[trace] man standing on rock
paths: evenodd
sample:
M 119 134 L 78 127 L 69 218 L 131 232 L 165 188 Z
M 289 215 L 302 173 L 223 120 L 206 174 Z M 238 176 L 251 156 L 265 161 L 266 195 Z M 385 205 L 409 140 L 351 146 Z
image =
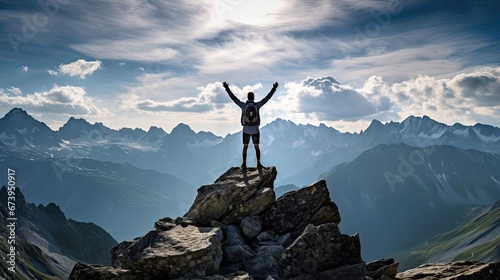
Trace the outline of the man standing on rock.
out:
M 223 86 L 230 97 L 242 110 L 241 121 L 243 128 L 243 150 L 242 154 L 243 158 L 242 168 L 246 168 L 246 162 L 248 145 L 251 137 L 253 142 L 256 153 L 257 161 L 257 168 L 264 168 L 260 161 L 260 150 L 259 146 L 260 134 L 259 128 L 260 122 L 260 117 L 259 110 L 263 105 L 267 103 L 274 93 L 279 85 L 277 81 L 274 83 L 272 88 L 265 98 L 258 102 L 254 102 L 254 93 L 249 91 L 247 96 L 248 100 L 245 102 L 243 102 L 236 97 L 231 91 L 227 82 L 223 82 Z

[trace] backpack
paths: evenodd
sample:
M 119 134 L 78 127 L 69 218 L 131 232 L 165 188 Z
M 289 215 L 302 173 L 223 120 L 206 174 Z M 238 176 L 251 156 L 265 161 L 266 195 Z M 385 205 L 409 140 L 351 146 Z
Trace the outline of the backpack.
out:
M 254 102 L 247 102 L 245 106 L 242 123 L 243 122 L 244 125 L 248 125 L 253 126 L 257 125 L 260 123 L 260 119 L 259 112 L 258 108 Z

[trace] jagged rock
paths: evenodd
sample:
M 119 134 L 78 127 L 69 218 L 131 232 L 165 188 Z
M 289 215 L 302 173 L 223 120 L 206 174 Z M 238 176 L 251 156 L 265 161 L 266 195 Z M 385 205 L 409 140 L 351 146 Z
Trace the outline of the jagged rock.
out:
M 263 231 L 265 232 L 262 232 L 256 237 L 258 241 L 274 241 L 274 234 L 272 232 L 268 231 Z
M 274 202 L 269 209 L 262 214 L 263 220 L 263 228 L 272 230 L 279 235 L 292 232 L 295 237 L 301 233 L 308 224 L 320 225 L 326 223 L 340 223 L 340 217 L 337 206 L 331 201 L 329 192 L 326 186 L 326 182 L 322 180 L 301 189 L 287 193 Z
M 176 279 L 177 280 L 253 280 L 253 279 L 248 273 L 239 271 L 237 272 L 231 273 L 223 275 L 213 275 L 205 276 L 201 278 L 195 278 L 191 277 L 185 278 L 184 277 Z
M 161 231 L 167 231 L 175 227 L 176 225 L 175 220 L 171 219 L 173 218 L 165 217 L 155 222 L 154 226 L 156 230 Z
M 226 231 L 228 226 L 225 224 L 221 222 L 214 220 L 212 220 L 210 224 L 211 227 L 218 227 L 222 229 L 224 231 Z
M 243 237 L 241 232 L 238 227 L 231 225 L 227 228 L 226 234 L 226 238 L 223 243 L 223 245 L 228 246 L 241 245 L 245 244 L 245 241 Z
M 141 278 L 135 275 L 129 270 L 100 265 L 88 265 L 80 263 L 76 263 L 68 279 L 75 280 L 141 280 Z
M 273 188 L 273 184 L 277 174 L 275 167 L 271 167 L 262 169 L 250 168 L 246 169 L 238 168 L 231 168 L 214 182 L 214 184 L 202 186 L 198 189 L 198 193 L 192 206 L 183 218 L 188 221 L 193 221 L 198 225 L 208 225 L 213 220 L 224 221 L 230 224 L 241 221 L 245 217 L 259 213 L 269 207 L 269 205 L 275 201 L 275 194 Z
M 148 276 L 162 278 L 173 278 L 187 275 L 200 276 L 213 274 L 218 270 L 222 257 L 222 251 L 221 247 L 222 239 L 222 231 L 218 228 L 204 228 L 191 226 L 185 227 L 177 226 L 168 231 L 152 231 L 141 238 L 134 240 L 131 245 L 129 241 L 126 246 L 117 246 L 121 249 L 115 250 L 115 255 L 117 261 L 113 260 L 113 263 L 118 263 L 121 268 L 129 269 L 135 271 L 147 272 Z M 119 250 L 120 254 L 116 255 Z
M 230 266 L 244 262 L 253 258 L 256 254 L 248 245 L 244 244 L 243 245 L 223 246 L 223 261 L 224 265 Z
M 366 265 L 366 276 L 376 279 L 382 278 L 384 275 L 389 277 L 390 278 L 395 278 L 397 274 L 397 271 L 399 263 L 395 263 L 394 258 L 389 258 L 391 259 L 381 259 L 371 262 Z
M 274 279 L 279 280 L 282 276 L 282 269 L 279 262 L 279 257 L 283 254 L 284 250 L 283 246 L 276 245 L 274 246 L 262 246 L 257 248 L 256 255 L 253 259 L 244 263 L 244 267 L 247 272 L 253 277 L 257 280 L 261 279 L 265 279 L 270 276 Z
M 439 279 L 446 280 L 496 280 L 500 274 L 500 262 L 486 263 L 481 263 L 474 261 L 460 261 L 462 262 L 443 263 L 425 264 L 413 269 L 408 270 L 397 274 L 397 279 L 406 280 L 412 279 L 431 280 Z
M 262 217 L 253 215 L 254 216 L 249 216 L 242 219 L 240 226 L 240 228 L 242 232 L 246 237 L 250 239 L 256 237 L 261 231 L 261 218 Z
M 308 225 L 301 235 L 289 246 L 286 248 L 285 253 L 281 259 L 281 263 L 284 268 L 283 278 L 290 278 L 305 275 L 311 275 L 327 271 L 347 265 L 342 271 L 341 275 L 365 275 L 364 264 L 360 252 L 360 245 L 359 236 L 349 236 L 340 233 L 337 224 L 333 223 L 329 223 L 318 226 Z M 362 272 L 357 270 L 362 266 Z M 348 271 L 350 266 L 353 271 Z M 347 279 L 355 279 L 353 278 L 344 278 Z M 364 265 L 356 265 L 362 263 Z
M 290 241 L 291 237 L 290 233 L 287 233 L 279 237 L 277 241 L 276 240 L 277 244 L 278 244 L 285 247 L 286 246 L 287 246 Z

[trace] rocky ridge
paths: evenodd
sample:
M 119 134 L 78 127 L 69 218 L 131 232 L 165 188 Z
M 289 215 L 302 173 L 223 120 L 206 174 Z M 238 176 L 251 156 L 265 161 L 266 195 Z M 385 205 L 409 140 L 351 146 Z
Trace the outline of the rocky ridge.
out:
M 288 192 L 276 200 L 273 186 L 277 173 L 274 167 L 262 169 L 250 169 L 231 168 L 211 184 L 200 187 L 194 203 L 184 216 L 174 219 L 167 217 L 159 220 L 154 224 L 155 229 L 131 241 L 123 242 L 111 250 L 112 266 L 76 264 L 69 278 L 74 280 L 85 279 L 224 279 L 293 279 L 297 280 L 316 279 L 396 279 L 398 263 L 391 259 L 384 259 L 366 264 L 361 257 L 360 239 L 358 235 L 351 236 L 340 233 L 338 226 L 341 220 L 336 204 L 331 200 L 325 181 L 319 181 L 294 191 Z M 416 279 L 409 275 L 402 274 L 403 279 Z
M 340 233 L 338 226 L 340 218 L 336 205 L 331 201 L 325 181 L 319 181 L 296 191 L 290 192 L 276 200 L 273 184 L 278 171 L 273 167 L 262 169 L 250 169 L 231 168 L 212 184 L 200 187 L 194 202 L 184 217 L 175 219 L 165 218 L 155 222 L 155 229 L 142 236 L 131 241 L 123 242 L 111 250 L 113 267 L 76 264 L 69 279 L 271 279 L 353 279 L 365 279 L 365 264 L 361 257 L 359 236 L 350 236 Z

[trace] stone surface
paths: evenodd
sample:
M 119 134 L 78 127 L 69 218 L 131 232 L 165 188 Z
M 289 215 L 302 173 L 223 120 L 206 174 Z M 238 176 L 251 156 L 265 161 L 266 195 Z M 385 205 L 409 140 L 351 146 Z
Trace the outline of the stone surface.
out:
M 235 167 L 230 169 L 214 182 L 214 184 L 202 186 L 198 189 L 198 193 L 192 206 L 184 216 L 184 220 L 194 221 L 196 225 L 209 225 L 212 220 L 224 221 L 229 224 L 239 222 L 244 218 L 251 215 L 260 213 L 267 208 L 275 201 L 275 196 L 273 184 L 277 174 L 275 167 L 259 169 L 253 168 L 244 169 Z
M 256 254 L 248 245 L 244 244 L 243 245 L 223 246 L 223 264 L 227 266 L 232 266 L 232 265 L 241 263 L 249 260 L 255 257 Z
M 153 277 L 175 278 L 185 275 L 201 276 L 205 275 L 214 274 L 219 268 L 220 263 L 222 259 L 222 231 L 218 228 L 202 228 L 191 226 L 185 227 L 177 226 L 168 231 L 152 231 L 140 238 L 135 240 L 131 243 L 127 242 L 127 246 L 121 246 L 119 251 L 115 249 L 115 255 L 118 260 L 113 263 L 118 263 L 121 268 L 146 272 Z M 117 256 L 116 252 L 120 252 Z
M 499 279 L 500 271 L 500 262 L 488 263 L 485 264 L 473 261 L 461 261 L 463 262 L 441 263 L 425 264 L 413 269 L 397 274 L 396 279 L 407 280 L 411 279 L 432 280 L 440 279 L 445 280 L 495 280 Z
M 226 237 L 224 241 L 223 240 L 223 245 L 228 246 L 241 245 L 245 244 L 245 241 L 243 236 L 241 232 L 238 227 L 231 225 L 227 229 L 226 233 Z
M 88 265 L 80 263 L 76 263 L 68 279 L 77 280 L 141 280 L 140 276 L 134 276 L 130 270 L 115 268 L 107 266 L 97 265 Z
M 269 276 L 276 280 L 281 279 L 282 273 L 282 268 L 279 262 L 279 259 L 284 252 L 284 248 L 282 246 L 278 246 L 262 246 L 257 249 L 255 258 L 252 259 L 244 263 L 244 267 L 247 272 L 255 279 L 265 279 Z
M 308 225 L 301 235 L 289 246 L 285 249 L 285 254 L 281 259 L 282 266 L 284 269 L 283 277 L 288 278 L 325 272 L 334 268 L 341 267 L 345 265 L 353 265 L 363 263 L 363 277 L 364 275 L 364 264 L 360 252 L 360 242 L 358 236 L 349 236 L 340 233 L 337 224 L 333 223 L 329 223 L 318 226 Z
M 288 192 L 273 203 L 269 209 L 262 214 L 263 219 L 262 224 L 264 229 L 269 229 L 280 235 L 290 232 L 294 232 L 295 238 L 309 224 L 319 225 L 325 223 L 340 223 L 340 216 L 336 205 L 331 201 L 329 192 L 326 186 L 326 182 L 322 180 L 303 188 L 295 191 Z
M 165 217 L 155 222 L 154 226 L 156 230 L 161 231 L 167 231 L 175 227 L 176 225 L 175 220 L 169 217 Z
M 262 225 L 261 227 L 261 222 L 262 218 L 259 216 L 252 215 L 254 216 L 249 216 L 242 219 L 240 226 L 240 229 L 245 236 L 250 239 L 256 237 L 261 231 Z
M 383 277 L 384 275 L 389 277 L 390 278 L 395 278 L 397 274 L 398 270 L 398 267 L 399 263 L 396 263 L 393 258 L 389 258 L 391 259 L 381 259 L 371 262 L 366 265 L 366 276 L 368 276 L 374 279 L 377 279 Z

